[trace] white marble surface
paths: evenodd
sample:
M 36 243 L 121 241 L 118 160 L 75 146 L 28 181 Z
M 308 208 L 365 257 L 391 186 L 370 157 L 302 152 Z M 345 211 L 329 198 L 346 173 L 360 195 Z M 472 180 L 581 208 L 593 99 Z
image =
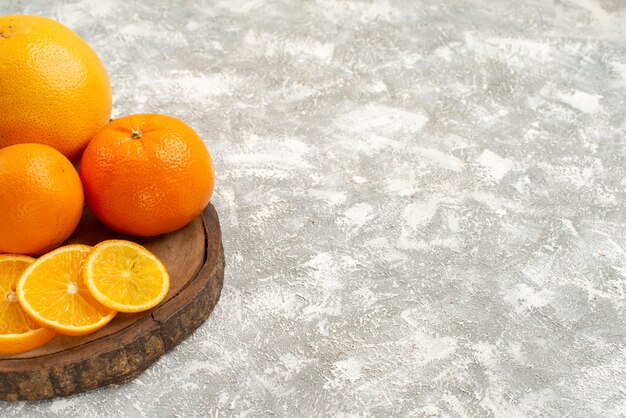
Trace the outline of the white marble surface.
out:
M 484 416 L 507 417 L 538 416 L 616 417 L 626 415 L 626 2 L 619 0 L 412 0 L 366 1 L 330 0 L 155 1 L 89 0 L 57 2 L 0 2 L 0 14 L 23 13 L 48 15 L 76 30 L 95 48 L 110 72 L 114 95 L 114 117 L 141 112 L 164 112 L 184 119 L 202 135 L 215 158 L 218 180 L 214 202 L 221 216 L 228 265 L 222 298 L 212 317 L 190 338 L 131 383 L 63 399 L 33 403 L 0 403 L 0 416 L 190 417 L 195 416 Z

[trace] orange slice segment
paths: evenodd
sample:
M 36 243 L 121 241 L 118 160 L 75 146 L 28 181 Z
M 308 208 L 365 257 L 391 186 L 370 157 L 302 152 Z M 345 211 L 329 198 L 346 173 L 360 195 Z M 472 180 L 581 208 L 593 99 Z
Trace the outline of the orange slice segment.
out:
M 82 269 L 87 256 L 92 252 L 92 247 L 81 245 L 68 245 L 57 249 L 39 258 L 25 270 L 18 282 L 16 293 L 21 306 L 34 320 L 43 326 L 54 330 L 60 334 L 69 335 L 83 335 L 91 333 L 103 327 L 115 316 L 116 312 L 100 304 L 91 296 L 82 279 Z
M 159 304 L 166 296 L 169 290 L 170 282 L 169 274 L 161 261 L 153 254 L 145 248 L 133 242 L 121 240 L 109 240 L 96 245 L 87 259 L 83 273 L 86 285 L 94 298 L 107 307 L 122 312 L 138 312 L 147 310 Z
M 26 314 L 20 306 L 15 292 L 18 280 L 25 269 L 36 260 L 30 257 L 14 255 L 0 255 L 0 354 L 13 354 L 31 350 L 41 346 L 51 340 L 56 334 L 52 331 L 41 327 Z

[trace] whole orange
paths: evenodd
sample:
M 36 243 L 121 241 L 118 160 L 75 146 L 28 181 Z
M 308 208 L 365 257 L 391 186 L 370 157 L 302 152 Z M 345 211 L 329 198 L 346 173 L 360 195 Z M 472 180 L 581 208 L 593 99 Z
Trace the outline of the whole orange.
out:
M 204 143 L 192 128 L 174 117 L 156 114 L 139 114 L 114 120 L 102 129 L 89 144 L 82 157 L 79 170 L 88 206 L 97 218 L 112 229 L 124 233 L 141 236 L 150 236 L 170 232 L 180 228 L 199 215 L 209 202 L 214 186 L 214 174 L 211 157 Z
M 84 200 L 83 189 L 78 174 L 70 161 L 59 152 L 48 146 L 40 144 L 19 144 L 0 149 L 0 253 L 38 255 L 53 249 L 67 239 L 75 229 L 82 215 Z
M 0 115 L 0 148 L 19 143 L 40 143 L 52 146 L 72 161 L 77 160 L 91 138 L 109 121 L 112 103 L 110 82 L 106 71 L 98 57 L 86 42 L 68 28 L 53 20 L 36 16 L 17 15 L 0 17 Z

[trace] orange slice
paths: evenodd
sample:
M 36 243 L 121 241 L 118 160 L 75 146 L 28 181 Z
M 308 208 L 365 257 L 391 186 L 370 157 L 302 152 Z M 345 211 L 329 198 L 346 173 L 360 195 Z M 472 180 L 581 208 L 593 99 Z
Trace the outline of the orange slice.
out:
M 55 336 L 54 332 L 41 327 L 26 314 L 19 305 L 15 291 L 18 280 L 23 271 L 36 260 L 30 257 L 13 255 L 0 255 L 0 354 L 13 354 L 31 350 L 41 346 L 49 341 Z
M 16 293 L 21 306 L 34 320 L 44 327 L 52 329 L 60 334 L 69 335 L 83 335 L 91 333 L 103 327 L 115 316 L 116 312 L 98 303 L 90 294 L 84 284 L 81 273 L 85 260 L 93 248 L 85 245 L 68 245 L 57 249 L 39 258 L 25 270 L 18 282 Z
M 96 300 L 109 308 L 128 313 L 145 311 L 159 304 L 166 296 L 169 290 L 170 282 L 169 274 L 160 260 L 148 250 L 140 245 L 133 242 L 121 240 L 109 240 L 96 245 L 87 259 L 83 272 L 85 282 L 87 287 Z

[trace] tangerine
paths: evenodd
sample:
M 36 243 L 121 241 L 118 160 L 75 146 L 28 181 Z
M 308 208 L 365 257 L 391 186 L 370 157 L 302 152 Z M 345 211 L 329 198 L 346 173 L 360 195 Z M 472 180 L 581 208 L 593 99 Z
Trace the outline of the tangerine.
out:
M 71 162 L 59 152 L 48 146 L 40 144 L 19 144 L 0 149 L 0 253 L 38 255 L 53 249 L 67 239 L 75 229 L 82 215 L 84 200 L 83 190 L 79 176 Z
M 93 139 L 85 150 L 81 160 L 79 170 L 88 207 L 99 220 L 112 229 L 123 233 L 141 236 L 152 236 L 173 231 L 182 227 L 199 215 L 209 202 L 214 186 L 214 172 L 211 157 L 203 142 L 193 129 L 177 118 L 158 114 L 139 114 L 118 119 L 105 126 Z

